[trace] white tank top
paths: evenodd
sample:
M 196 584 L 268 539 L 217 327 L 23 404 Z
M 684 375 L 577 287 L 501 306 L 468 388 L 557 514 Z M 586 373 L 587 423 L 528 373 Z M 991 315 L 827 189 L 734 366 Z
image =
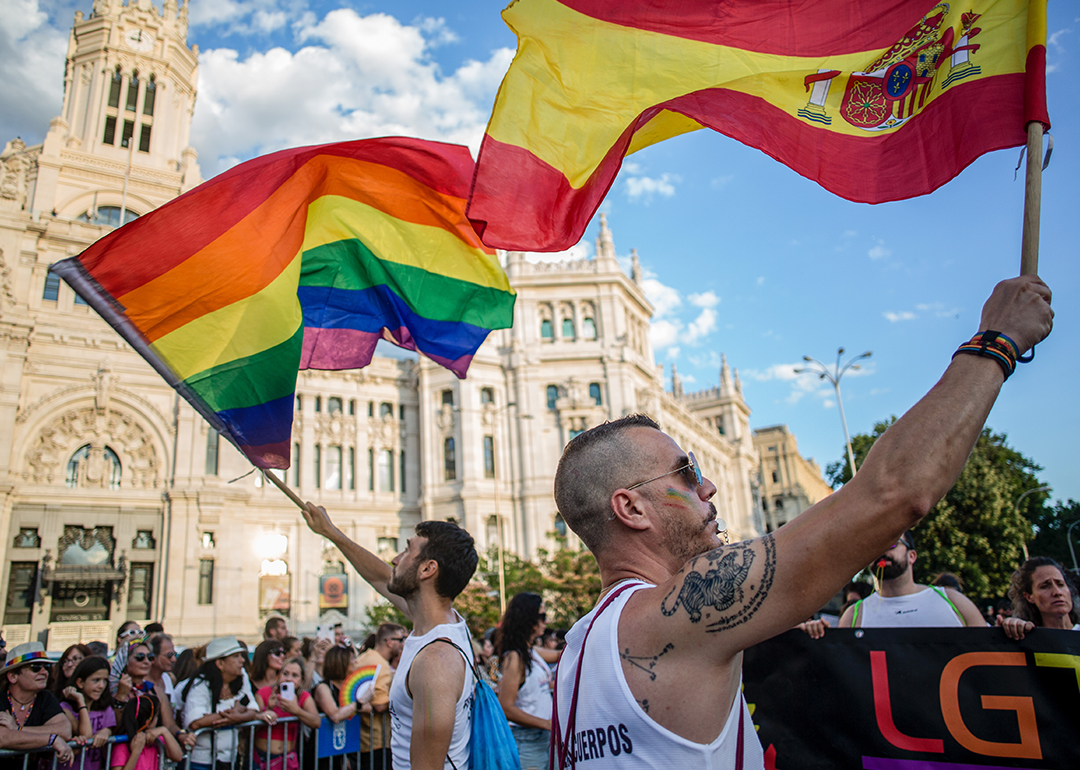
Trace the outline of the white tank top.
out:
M 873 593 L 859 604 L 853 625 L 864 628 L 877 627 L 964 627 L 964 622 L 947 599 L 932 587 L 926 587 L 917 593 L 893 597 L 882 597 L 878 592 Z
M 637 583 L 623 592 L 600 615 L 589 634 L 583 662 L 581 656 L 582 640 L 596 612 L 596 608 L 576 623 L 566 636 L 567 644 L 557 669 L 557 695 L 560 732 L 565 736 L 575 677 L 580 664 L 582 668 L 572 748 L 579 770 L 613 768 L 620 770 L 671 770 L 675 768 L 692 768 L 706 770 L 764 770 L 763 752 L 743 696 L 738 696 L 718 737 L 709 744 L 695 743 L 657 724 L 639 707 L 625 679 L 618 650 L 618 622 L 626 602 L 638 590 L 655 587 L 646 583 Z M 740 712 L 743 720 L 743 768 L 735 767 Z
M 407 691 L 406 684 L 411 664 L 416 655 L 424 646 L 438 638 L 449 638 L 466 654 L 472 650 L 470 635 L 465 622 L 455 610 L 456 623 L 438 625 L 422 636 L 411 635 L 405 640 L 400 661 L 390 688 L 391 740 L 392 762 L 395 770 L 411 770 L 410 746 L 414 700 Z M 462 691 L 456 703 L 455 720 L 448 756 L 459 770 L 469 766 L 472 704 L 475 683 L 471 668 L 466 664 Z M 451 764 L 444 760 L 444 769 L 451 770 Z
M 536 650 L 530 650 L 532 664 L 523 685 L 519 688 L 515 705 L 527 714 L 543 719 L 550 720 L 552 712 L 551 673 L 547 664 Z

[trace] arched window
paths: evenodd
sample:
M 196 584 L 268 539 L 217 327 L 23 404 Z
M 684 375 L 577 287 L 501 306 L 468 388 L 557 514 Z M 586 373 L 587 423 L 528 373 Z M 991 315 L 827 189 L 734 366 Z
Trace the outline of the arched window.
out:
M 118 108 L 120 99 L 120 94 L 123 81 L 119 65 L 117 65 L 110 84 L 108 103 L 108 107 L 114 108 Z M 111 144 L 111 141 L 105 142 Z
M 563 339 L 574 339 L 576 336 L 573 318 L 566 317 L 562 321 L 561 331 Z
M 134 112 L 136 109 L 139 90 L 138 70 L 134 70 L 129 81 L 125 109 Z
M 97 225 L 104 225 L 114 227 L 119 227 L 121 223 L 120 219 L 120 207 L 116 206 L 100 206 L 93 209 L 89 210 L 78 217 L 78 221 L 86 222 Z M 139 214 L 129 209 L 125 209 L 123 223 L 126 224 L 139 217 Z
M 393 418 L 393 405 L 388 402 L 382 402 L 380 405 L 380 418 Z
M 325 488 L 329 490 L 340 490 L 342 487 L 342 447 L 338 446 L 331 446 L 327 448 Z
M 483 387 L 480 392 L 481 402 L 482 405 L 490 404 L 494 404 L 494 389 L 490 387 Z
M 553 339 L 553 327 L 551 319 L 541 319 L 541 339 Z
M 602 392 L 600 382 L 589 383 L 589 397 L 592 398 L 596 406 L 602 406 L 603 404 Z
M 592 317 L 585 317 L 583 320 L 583 338 L 587 340 L 595 340 L 597 336 L 595 321 Z
M 91 483 L 113 490 L 120 489 L 121 473 L 121 462 L 114 450 L 107 446 L 103 447 L 100 455 L 95 456 L 96 452 L 89 443 L 78 449 L 72 456 L 67 467 L 66 486 L 73 489 L 82 486 L 87 486 Z
M 151 75 L 147 83 L 143 109 L 143 114 L 149 116 L 153 116 L 156 96 L 156 87 L 155 76 Z
M 554 521 L 554 529 L 557 537 L 564 538 L 567 536 L 567 526 L 563 518 L 560 513 L 556 513 Z
M 342 413 L 343 400 L 339 397 L 328 397 L 327 410 L 329 414 Z
M 555 410 L 557 401 L 559 396 L 558 387 L 557 385 L 548 385 L 546 389 L 546 398 L 547 408 L 550 410 Z

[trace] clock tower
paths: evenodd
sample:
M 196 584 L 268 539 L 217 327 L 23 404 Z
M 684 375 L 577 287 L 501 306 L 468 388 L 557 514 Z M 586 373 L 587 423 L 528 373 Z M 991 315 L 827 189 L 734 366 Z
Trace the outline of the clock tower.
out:
M 53 119 L 37 160 L 37 174 L 30 186 L 28 208 L 100 224 L 118 225 L 155 208 L 202 182 L 196 152 L 189 144 L 197 81 L 197 47 L 187 47 L 188 0 L 165 0 L 160 13 L 152 0 L 95 0 L 89 18 L 77 11 L 69 39 L 61 114 Z

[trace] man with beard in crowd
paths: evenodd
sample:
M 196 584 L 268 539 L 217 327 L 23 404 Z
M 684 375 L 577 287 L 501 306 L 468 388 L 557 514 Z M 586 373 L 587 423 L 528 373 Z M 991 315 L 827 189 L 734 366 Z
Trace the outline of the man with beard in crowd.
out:
M 839 627 L 985 627 L 986 623 L 976 606 L 958 590 L 918 584 L 914 580 L 912 568 L 917 559 L 913 535 L 909 530 L 884 554 L 870 566 L 870 570 L 879 576 L 879 589 L 867 598 L 848 607 L 840 619 Z
M 395 770 L 446 770 L 469 767 L 473 679 L 466 652 L 472 650 L 471 636 L 463 618 L 452 605 L 474 574 L 479 559 L 471 535 L 452 522 L 424 521 L 416 525 L 415 534 L 389 565 L 373 553 L 356 544 L 335 526 L 324 509 L 309 502 L 302 513 L 312 531 L 332 541 L 367 583 L 404 613 L 413 625 L 413 633 L 405 640 L 390 692 L 392 764 Z

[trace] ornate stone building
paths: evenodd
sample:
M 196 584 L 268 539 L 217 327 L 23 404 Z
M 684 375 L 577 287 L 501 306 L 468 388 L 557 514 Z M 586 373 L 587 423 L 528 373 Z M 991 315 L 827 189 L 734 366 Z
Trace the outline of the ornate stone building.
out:
M 52 262 L 77 254 L 113 227 L 151 210 L 201 182 L 195 152 L 187 143 L 195 97 L 197 50 L 186 45 L 187 4 L 166 0 L 160 14 L 148 0 L 97 0 L 88 19 L 77 12 L 69 44 L 63 108 L 40 146 L 9 141 L 0 157 L 0 584 L 5 600 L 3 631 L 8 644 L 39 637 L 56 650 L 75 640 L 110 639 L 124 619 L 160 620 L 184 642 L 230 633 L 254 640 L 267 613 L 286 614 L 294 630 L 309 631 L 327 614 L 357 629 L 374 594 L 333 549 L 306 529 L 296 508 L 204 423 L 134 351 L 47 269 Z M 703 393 L 667 392 L 649 342 L 650 305 L 643 292 L 636 257 L 629 277 L 620 270 L 608 224 L 602 218 L 595 259 L 535 265 L 514 252 L 502 256 L 518 297 L 513 328 L 490 335 L 462 382 L 426 359 L 381 356 L 363 371 L 301 373 L 297 389 L 292 467 L 282 475 L 302 496 L 326 506 L 351 538 L 390 559 L 420 519 L 453 519 L 470 529 L 483 549 L 498 543 L 523 556 L 564 544 L 577 547 L 555 511 L 551 481 L 563 446 L 573 435 L 604 420 L 638 411 L 650 413 L 683 447 L 692 448 L 719 489 L 717 503 L 734 539 L 761 531 L 755 487 L 759 464 L 738 379 L 723 363 L 720 387 Z
M 753 430 L 753 443 L 760 457 L 760 473 L 762 510 L 765 531 L 772 532 L 833 492 L 832 488 L 823 480 L 820 466 L 811 458 L 804 458 L 799 454 L 796 438 L 785 425 L 776 425 Z

